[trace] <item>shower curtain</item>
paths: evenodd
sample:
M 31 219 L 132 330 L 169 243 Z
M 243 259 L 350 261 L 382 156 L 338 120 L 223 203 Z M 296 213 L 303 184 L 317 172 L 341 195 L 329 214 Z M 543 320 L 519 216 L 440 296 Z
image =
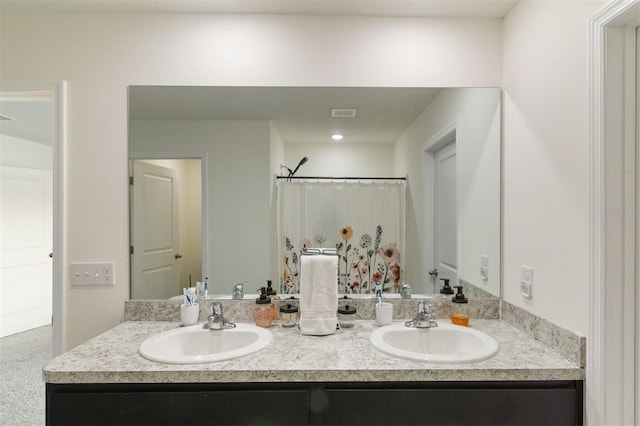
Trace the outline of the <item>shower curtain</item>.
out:
M 280 293 L 299 293 L 300 261 L 301 251 L 306 248 L 336 248 L 339 256 L 339 293 L 374 293 L 376 280 L 381 283 L 385 292 L 398 292 L 402 281 L 403 269 L 402 254 L 405 238 L 405 193 L 406 183 L 404 179 L 377 180 L 336 180 L 324 179 L 284 181 L 277 179 L 278 213 L 278 251 L 280 255 Z

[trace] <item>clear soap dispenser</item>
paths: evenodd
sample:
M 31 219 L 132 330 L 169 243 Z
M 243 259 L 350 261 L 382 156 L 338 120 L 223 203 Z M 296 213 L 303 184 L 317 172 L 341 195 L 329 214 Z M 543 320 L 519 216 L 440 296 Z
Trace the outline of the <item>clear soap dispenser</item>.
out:
M 463 294 L 462 290 L 463 286 L 454 286 L 458 291 L 452 299 L 451 309 L 450 316 L 452 323 L 463 326 L 469 326 L 469 302 L 465 295 Z

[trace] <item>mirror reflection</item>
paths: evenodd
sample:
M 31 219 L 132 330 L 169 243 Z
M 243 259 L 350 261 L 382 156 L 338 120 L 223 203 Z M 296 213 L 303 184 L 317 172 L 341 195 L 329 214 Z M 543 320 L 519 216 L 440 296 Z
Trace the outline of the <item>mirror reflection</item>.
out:
M 478 290 L 477 294 L 500 297 L 500 90 L 496 88 L 385 88 L 133 86 L 129 88 L 129 149 L 131 185 L 131 297 L 135 299 L 172 297 L 181 294 L 183 288 L 208 279 L 210 294 L 231 296 L 233 285 L 245 282 L 245 292 L 252 293 L 271 279 L 276 289 L 286 288 L 283 260 L 287 247 L 283 237 L 279 181 L 296 171 L 292 184 L 300 178 L 345 178 L 362 183 L 367 178 L 406 178 L 401 235 L 394 258 L 393 282 L 384 290 L 395 294 L 403 281 L 410 284 L 414 294 L 438 293 L 446 278 L 452 286 L 462 282 Z M 308 230 L 295 246 L 325 234 Z M 385 210 L 384 202 L 373 201 L 367 211 Z M 339 224 L 332 239 L 345 242 L 339 233 L 350 224 Z M 338 290 L 350 292 L 346 285 Z

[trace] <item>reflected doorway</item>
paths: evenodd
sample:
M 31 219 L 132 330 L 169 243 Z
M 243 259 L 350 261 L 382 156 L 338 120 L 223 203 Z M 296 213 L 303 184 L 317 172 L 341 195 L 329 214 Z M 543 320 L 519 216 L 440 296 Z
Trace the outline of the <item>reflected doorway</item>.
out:
M 458 234 L 457 229 L 458 225 L 457 184 L 456 145 L 455 140 L 434 152 L 435 175 L 434 190 L 434 264 L 438 280 L 448 280 L 451 286 L 458 286 L 457 274 L 458 252 L 457 248 Z M 436 282 L 434 292 L 439 288 L 441 283 Z
M 166 299 L 182 294 L 182 288 L 194 286 L 196 281 L 202 281 L 202 167 L 200 159 L 136 159 L 130 161 L 130 199 L 131 283 L 130 294 L 132 299 Z

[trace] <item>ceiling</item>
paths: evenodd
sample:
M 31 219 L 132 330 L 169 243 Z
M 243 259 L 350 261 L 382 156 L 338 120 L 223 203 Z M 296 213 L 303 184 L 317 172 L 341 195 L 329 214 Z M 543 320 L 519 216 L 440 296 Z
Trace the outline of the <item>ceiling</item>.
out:
M 503 18 L 518 1 L 514 0 L 1 0 L 0 9 L 5 10 L 104 12 L 210 13 L 254 13 L 378 16 L 446 17 L 469 18 Z
M 53 128 L 53 93 L 40 91 L 25 91 L 21 92 L 0 92 L 0 134 L 46 145 L 52 145 Z
M 129 90 L 129 117 L 134 120 L 268 120 L 272 122 L 285 143 L 332 143 L 331 134 L 338 133 L 345 135 L 342 143 L 394 143 L 441 90 L 432 88 L 371 88 L 297 87 L 230 87 L 132 86 Z M 331 118 L 332 108 L 356 108 L 355 118 Z
M 265 88 L 219 88 L 141 88 L 136 88 L 142 96 L 130 106 L 134 119 L 257 119 L 272 120 L 286 143 L 326 143 L 328 132 L 339 131 L 345 134 L 345 142 L 391 143 L 415 119 L 437 92 L 433 89 L 337 89 L 289 88 L 285 91 Z M 503 18 L 519 0 L 0 0 L 0 10 L 39 11 L 191 13 L 255 13 L 337 15 L 475 18 Z M 0 98 L 0 113 L 15 120 L 0 120 L 0 133 L 40 143 L 50 143 L 51 124 L 49 120 L 52 102 L 34 97 L 29 100 Z M 357 119 L 331 119 L 328 114 L 331 108 L 358 108 Z

